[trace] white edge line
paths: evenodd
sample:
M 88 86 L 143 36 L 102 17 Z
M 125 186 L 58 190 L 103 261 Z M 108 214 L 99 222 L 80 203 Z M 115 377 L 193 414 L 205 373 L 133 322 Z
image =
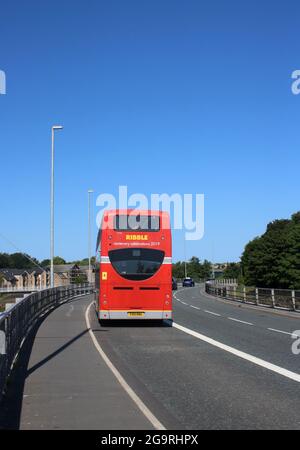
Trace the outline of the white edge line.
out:
M 173 322 L 173 327 L 188 334 L 216 347 L 228 352 L 243 359 L 253 363 L 276 373 L 299 383 L 300 383 L 300 374 L 293 372 L 271 363 L 236 349 L 206 336 Z
M 284 331 L 276 329 L 271 328 L 267 328 L 268 330 L 280 333 L 286 334 L 292 336 L 296 336 L 296 334 L 295 333 L 291 333 Z M 299 335 L 298 337 L 300 337 Z
M 190 307 L 195 309 L 200 310 L 200 308 L 193 305 L 190 305 Z
M 228 319 L 234 321 L 245 324 L 252 325 L 253 327 L 253 324 L 249 322 L 243 321 L 235 318 L 229 317 L 228 318 Z
M 117 369 L 110 360 L 101 347 L 96 338 L 92 330 L 90 325 L 90 321 L 88 316 L 90 308 L 94 302 L 91 302 L 88 306 L 85 313 L 85 318 L 87 327 L 92 340 L 97 350 L 103 359 L 106 364 L 115 376 L 123 388 L 134 402 L 140 410 L 153 426 L 156 430 L 167 430 L 162 424 L 153 414 L 128 384 Z
M 222 316 L 219 314 L 208 310 L 204 310 L 204 312 L 217 316 Z

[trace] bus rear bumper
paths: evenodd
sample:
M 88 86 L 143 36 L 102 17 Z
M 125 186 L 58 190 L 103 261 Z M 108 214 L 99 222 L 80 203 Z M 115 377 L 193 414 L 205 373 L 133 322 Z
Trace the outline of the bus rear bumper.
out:
M 139 319 L 140 320 L 150 319 L 155 320 L 168 320 L 172 319 L 172 311 L 149 311 L 125 310 L 119 311 L 121 310 L 103 310 L 99 312 L 98 316 L 100 320 L 108 320 L 106 319 L 115 320 L 121 320 L 126 319 L 135 320 Z

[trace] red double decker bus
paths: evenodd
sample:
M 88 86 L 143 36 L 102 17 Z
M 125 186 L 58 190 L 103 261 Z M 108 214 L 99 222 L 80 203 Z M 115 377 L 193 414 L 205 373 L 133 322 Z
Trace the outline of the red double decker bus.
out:
M 172 261 L 171 254 L 172 250 L 170 222 L 168 213 L 159 211 L 129 210 L 112 210 L 104 212 L 97 239 L 95 281 L 95 303 L 99 320 L 116 319 L 172 319 Z

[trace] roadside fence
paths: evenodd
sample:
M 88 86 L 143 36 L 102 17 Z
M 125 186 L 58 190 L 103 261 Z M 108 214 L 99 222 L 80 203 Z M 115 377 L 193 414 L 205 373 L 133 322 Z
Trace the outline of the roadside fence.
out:
M 28 295 L 22 299 L 18 299 L 16 303 L 7 311 L 0 315 L 0 401 L 9 376 L 20 349 L 25 339 L 28 335 L 30 331 L 40 318 L 51 310 L 75 296 L 88 294 L 94 291 L 93 285 L 88 284 L 78 285 L 63 286 L 51 289 L 51 288 Z
M 260 288 L 232 285 L 226 283 L 222 284 L 209 281 L 205 283 L 205 291 L 209 294 L 227 299 L 250 304 L 272 308 L 282 309 L 300 312 L 300 290 L 276 289 Z

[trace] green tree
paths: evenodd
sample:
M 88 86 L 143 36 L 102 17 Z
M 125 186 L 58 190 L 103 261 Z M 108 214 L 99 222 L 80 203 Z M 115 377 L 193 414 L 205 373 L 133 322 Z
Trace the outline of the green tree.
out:
M 201 266 L 200 260 L 198 257 L 194 256 L 188 261 L 187 266 L 187 268 L 188 276 L 192 277 L 194 279 L 198 279 L 200 278 Z
M 30 256 L 30 255 L 18 252 L 10 255 L 9 256 L 9 266 L 10 268 L 23 269 L 30 269 L 36 267 L 36 265 L 39 265 L 39 261 L 35 258 Z
M 185 278 L 184 277 L 184 263 L 180 261 L 178 261 L 172 265 L 172 275 L 177 279 Z
M 10 256 L 6 253 L 0 253 L 0 268 L 6 268 L 10 267 Z
M 266 231 L 263 235 L 252 240 L 246 246 L 241 259 L 245 283 L 249 285 L 255 285 L 259 287 L 287 288 L 300 289 L 300 211 L 292 216 L 290 220 L 276 220 L 268 224 Z
M 56 265 L 61 265 L 66 264 L 66 262 L 63 258 L 59 256 L 55 256 L 53 259 L 53 263 Z
M 89 262 L 89 259 L 87 258 L 85 258 L 81 260 L 77 260 L 69 262 L 71 264 L 75 264 L 80 265 L 87 266 Z M 91 258 L 91 263 L 92 265 L 95 264 L 95 258 L 93 255 Z
M 194 256 L 186 263 L 187 271 L 187 275 L 197 280 L 210 278 L 212 269 L 211 263 L 205 259 L 202 263 L 198 257 Z M 185 263 L 181 261 L 173 264 L 172 270 L 173 276 L 180 279 L 185 277 Z
M 204 260 L 204 262 L 202 263 L 200 272 L 199 277 L 202 279 L 207 279 L 211 277 L 212 269 L 212 265 L 208 260 Z
M 223 273 L 223 277 L 229 279 L 237 279 L 240 277 L 241 273 L 241 267 L 240 263 L 234 263 L 234 262 L 228 264 Z
M 43 261 L 42 259 L 41 266 L 44 267 L 50 266 L 50 262 L 51 263 L 50 259 L 44 259 Z
M 87 276 L 85 274 L 79 273 L 75 275 L 72 280 L 72 283 L 77 284 L 82 284 L 87 282 Z

